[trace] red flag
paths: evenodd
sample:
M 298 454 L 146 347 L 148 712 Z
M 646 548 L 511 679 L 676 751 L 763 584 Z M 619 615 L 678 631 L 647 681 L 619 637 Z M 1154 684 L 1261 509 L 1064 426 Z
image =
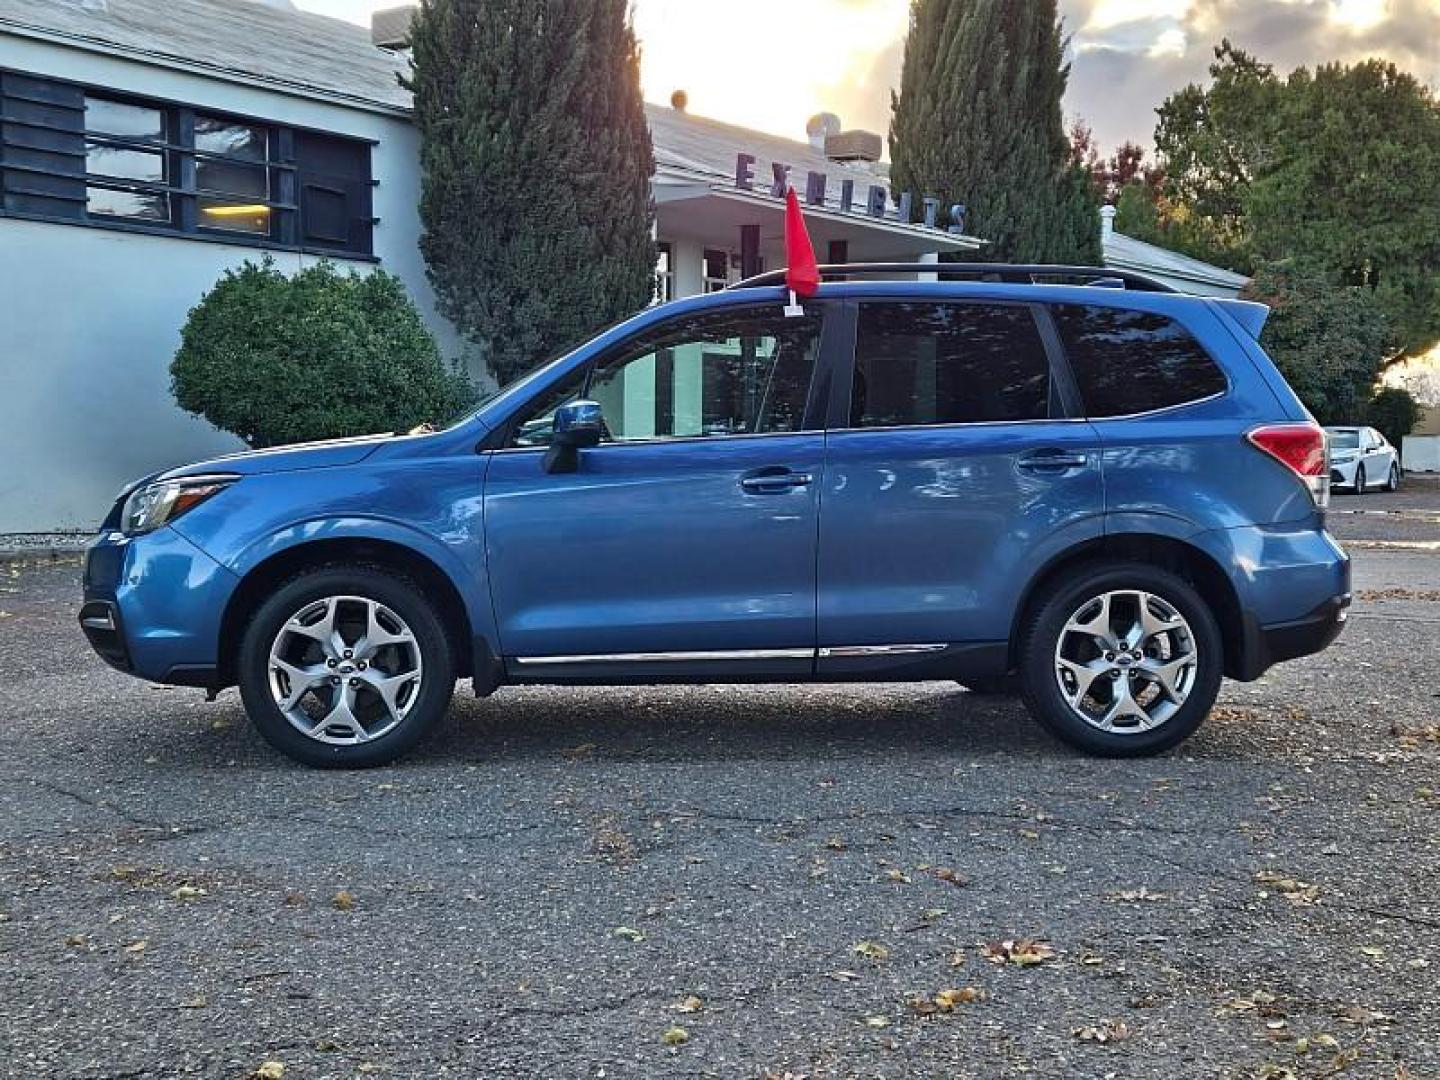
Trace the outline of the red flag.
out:
M 786 198 L 785 242 L 787 265 L 786 284 L 798 297 L 811 297 L 819 290 L 820 278 L 816 258 L 794 187 L 788 190 Z

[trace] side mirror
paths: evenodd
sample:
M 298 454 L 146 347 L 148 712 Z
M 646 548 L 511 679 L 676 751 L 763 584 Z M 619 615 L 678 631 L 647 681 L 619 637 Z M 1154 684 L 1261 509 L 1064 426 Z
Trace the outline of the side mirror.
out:
M 551 473 L 575 471 L 578 467 L 578 450 L 598 445 L 601 440 L 603 425 L 602 409 L 599 403 L 591 400 L 577 400 L 561 405 L 554 414 L 551 445 L 544 458 L 544 470 Z

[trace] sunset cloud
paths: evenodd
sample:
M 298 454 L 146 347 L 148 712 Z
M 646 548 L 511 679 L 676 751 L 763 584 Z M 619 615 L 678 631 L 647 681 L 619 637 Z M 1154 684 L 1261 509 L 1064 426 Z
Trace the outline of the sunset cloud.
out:
M 667 101 L 673 90 L 685 89 L 694 112 L 799 138 L 808 116 L 822 109 L 839 113 L 846 125 L 888 130 L 890 89 L 899 83 L 909 0 L 728 0 L 723 4 L 703 4 L 693 0 L 634 0 L 635 23 L 643 45 L 645 93 L 653 101 Z M 1204 80 L 1214 47 L 1224 36 L 1284 71 L 1297 66 L 1382 55 L 1436 86 L 1440 78 L 1440 0 L 1060 0 L 1071 42 L 1073 72 L 1066 110 L 1087 119 L 1104 147 L 1128 139 L 1149 142 L 1154 126 L 1154 110 L 1167 95 L 1188 82 Z M 301 7 L 365 23 L 371 8 L 389 6 L 397 0 L 297 0 Z

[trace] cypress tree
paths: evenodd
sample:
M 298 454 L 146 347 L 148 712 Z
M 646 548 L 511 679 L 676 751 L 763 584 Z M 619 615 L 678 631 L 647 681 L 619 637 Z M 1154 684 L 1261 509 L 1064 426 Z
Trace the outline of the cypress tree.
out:
M 482 360 L 503 384 L 561 348 L 641 308 L 653 298 L 656 252 L 651 232 L 654 212 L 649 185 L 655 162 L 639 83 L 639 50 L 627 14 L 627 0 L 423 0 L 412 29 L 412 72 L 403 82 L 412 92 L 422 149 L 421 248 L 441 312 L 479 347 Z
M 1061 103 L 1070 73 L 1056 0 L 913 0 L 899 94 L 893 94 L 890 145 L 894 188 L 939 194 L 947 205 L 963 202 L 968 208 L 966 231 L 991 242 L 978 256 L 986 261 L 1099 263 L 1100 255 L 1098 204 L 1082 168 L 1070 164 Z

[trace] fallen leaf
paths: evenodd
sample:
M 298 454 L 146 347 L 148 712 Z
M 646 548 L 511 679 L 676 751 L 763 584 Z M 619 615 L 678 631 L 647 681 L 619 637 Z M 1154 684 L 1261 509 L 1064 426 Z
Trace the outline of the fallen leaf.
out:
M 1271 886 L 1285 899 L 1293 904 L 1307 906 L 1316 902 L 1320 892 L 1320 886 L 1271 871 L 1261 871 L 1254 876 L 1257 882 Z
M 1107 1019 L 1097 1024 L 1075 1028 L 1071 1033 L 1080 1041 L 1104 1044 L 1122 1041 L 1130 1036 L 1130 1030 L 1123 1020 Z
M 848 848 L 845 842 L 841 837 L 831 837 L 825 841 L 824 847 L 833 851 L 844 851 Z
M 187 885 L 182 885 L 171 892 L 171 898 L 178 900 L 187 900 L 194 899 L 208 895 L 204 888 Z
M 963 887 L 969 883 L 954 870 L 948 867 L 935 867 L 930 873 L 938 879 L 959 887 Z
M 888 881 L 896 883 L 907 884 L 912 884 L 912 879 L 903 872 L 897 868 L 892 868 L 887 870 L 885 876 Z
M 703 1007 L 704 1003 L 702 999 L 694 995 L 688 995 L 682 1002 L 672 1007 L 677 1011 L 688 1013 L 694 1013 L 700 1011 Z
M 148 943 L 146 939 L 140 939 L 124 947 L 125 953 L 138 954 L 144 952 Z
M 981 947 L 981 955 L 991 962 L 1000 965 L 1009 964 L 1020 966 L 1035 966 L 1055 957 L 1055 950 L 1045 942 L 1034 939 L 1023 938 L 986 943 Z
M 352 910 L 355 904 L 354 896 L 347 890 L 342 889 L 333 896 L 332 901 L 332 905 L 337 911 L 347 912 Z
M 862 940 L 853 947 L 853 952 L 876 961 L 883 961 L 889 958 L 890 950 L 885 946 L 866 940 Z
M 285 1071 L 285 1065 L 278 1061 L 266 1061 L 256 1069 L 252 1075 L 253 1080 L 281 1080 Z
M 841 982 L 852 982 L 859 981 L 861 976 L 857 973 L 846 970 L 836 970 L 826 973 L 827 977 L 833 980 Z
M 180 1003 L 178 1007 L 184 1009 L 196 1009 L 208 1007 L 208 998 L 204 995 L 198 995 Z
M 1393 1017 L 1365 1006 L 1353 1005 L 1337 1014 L 1338 1018 L 1345 1022 L 1362 1026 L 1368 1026 L 1376 1024 L 1388 1024 L 1393 1022 Z
M 679 1046 L 685 1044 L 689 1038 L 688 1032 L 684 1028 L 673 1025 L 667 1028 L 661 1037 L 661 1041 L 668 1046 Z
M 872 1015 L 864 1018 L 864 1024 L 869 1027 L 874 1028 L 883 1028 L 889 1026 L 890 1022 L 889 1018 L 881 1015 Z
M 934 995 L 933 1002 L 943 1011 L 952 1011 L 957 1005 L 977 1003 L 985 1001 L 988 996 L 984 990 L 973 986 L 967 986 L 959 988 L 943 990 Z
M 615 927 L 611 932 L 611 936 L 625 939 L 634 943 L 644 942 L 645 937 L 644 933 L 636 929 L 625 926 Z
M 942 907 L 932 907 L 924 910 L 921 914 L 921 918 L 926 921 L 933 921 L 942 917 L 947 914 L 947 909 Z

